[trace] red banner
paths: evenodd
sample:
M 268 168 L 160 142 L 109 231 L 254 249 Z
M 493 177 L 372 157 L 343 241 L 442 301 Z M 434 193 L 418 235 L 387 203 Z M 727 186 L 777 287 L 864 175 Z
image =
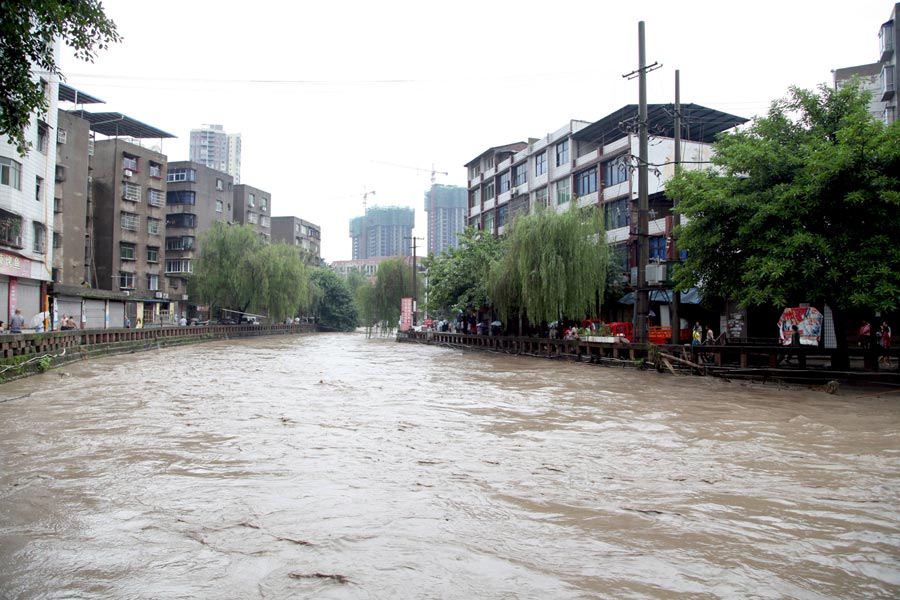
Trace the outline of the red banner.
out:
M 400 331 L 404 332 L 409 330 L 412 326 L 413 322 L 413 302 L 412 298 L 401 298 L 401 310 Z

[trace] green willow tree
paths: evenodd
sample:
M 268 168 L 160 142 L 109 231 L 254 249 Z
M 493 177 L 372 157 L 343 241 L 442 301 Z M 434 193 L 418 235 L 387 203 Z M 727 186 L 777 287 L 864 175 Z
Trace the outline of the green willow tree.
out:
M 16 145 L 19 153 L 25 155 L 32 145 L 25 137 L 25 131 L 34 113 L 44 112 L 49 104 L 40 81 L 32 77 L 32 69 L 45 73 L 45 80 L 52 74 L 61 77 L 54 53 L 54 42 L 57 38 L 73 49 L 76 58 L 92 62 L 98 51 L 121 40 L 114 22 L 106 16 L 99 0 L 18 0 L 2 2 L 0 10 L 0 135 L 6 135 L 10 143 Z
M 254 265 L 253 271 L 256 275 L 256 293 L 252 302 L 254 306 L 267 310 L 270 321 L 276 323 L 297 316 L 301 307 L 309 303 L 309 270 L 299 249 L 282 243 L 261 246 L 251 261 Z
M 223 308 L 244 313 L 259 299 L 259 283 L 262 276 L 262 267 L 258 255 L 264 246 L 259 236 L 251 226 L 239 226 L 218 222 L 200 237 L 200 255 L 189 283 L 190 294 L 200 301 L 210 305 L 210 316 L 214 310 Z
M 833 312 L 839 347 L 846 348 L 847 310 L 896 311 L 900 294 L 900 246 L 896 242 L 900 224 L 900 121 L 886 127 L 868 114 L 869 95 L 850 85 L 835 91 L 823 86 L 816 92 L 791 87 L 788 97 L 773 102 L 766 116 L 757 119 L 746 129 L 720 138 L 715 144 L 712 169 L 681 174 L 667 185 L 667 195 L 679 200 L 678 209 L 688 219 L 678 233 L 679 247 L 687 252 L 687 259 L 674 275 L 681 289 L 698 284 L 708 296 L 728 297 L 745 305 L 794 306 L 799 302 L 827 303 Z M 837 358 L 837 366 L 847 363 L 845 354 Z
M 401 298 L 413 296 L 413 276 L 412 267 L 401 258 L 394 258 L 383 261 L 379 264 L 373 291 L 374 309 L 375 320 L 391 327 L 400 320 Z M 422 290 L 421 282 L 417 282 L 417 291 Z
M 551 322 L 564 317 L 580 319 L 586 316 L 596 316 L 600 299 L 604 297 L 607 280 L 607 265 L 609 253 L 603 221 L 599 211 L 578 209 L 574 201 L 572 208 L 562 213 L 549 209 L 539 209 L 535 214 L 520 216 L 512 220 L 504 241 L 505 251 L 501 260 L 493 264 L 489 273 L 487 289 L 499 314 L 504 321 L 523 311 L 532 323 Z

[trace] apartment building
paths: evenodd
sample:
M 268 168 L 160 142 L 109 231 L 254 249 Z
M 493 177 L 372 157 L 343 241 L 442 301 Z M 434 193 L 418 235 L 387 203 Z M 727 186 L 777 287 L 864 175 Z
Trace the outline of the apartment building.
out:
M 128 317 L 137 326 L 171 322 L 174 318 L 168 292 L 163 286 L 165 259 L 164 239 L 166 219 L 166 180 L 167 158 L 164 154 L 118 137 L 95 141 L 92 163 L 92 230 L 94 287 L 106 290 L 119 290 L 133 298 Z M 158 130 L 138 132 L 146 125 L 140 124 L 130 137 L 138 140 L 141 136 L 174 137 Z M 91 113 L 91 119 L 101 120 L 103 113 Z
M 197 307 L 189 303 L 187 279 L 194 270 L 194 265 L 199 256 L 201 235 L 218 222 L 232 223 L 233 219 L 233 202 L 234 186 L 232 176 L 194 161 L 177 161 L 168 163 L 167 176 L 165 235 L 165 272 L 167 288 L 171 299 L 176 300 L 178 313 L 192 317 L 209 318 L 206 314 L 198 314 Z
M 870 101 L 869 110 L 872 115 L 886 124 L 894 123 L 898 117 L 898 98 L 896 88 L 900 75 L 896 53 L 900 40 L 900 3 L 895 3 L 891 11 L 890 18 L 879 27 L 878 34 L 877 61 L 869 64 L 840 68 L 833 71 L 834 85 L 838 88 L 856 78 L 863 89 L 868 90 L 872 96 Z
M 271 242 L 271 193 L 248 185 L 241 184 L 234 186 L 233 197 L 234 206 L 233 213 L 234 222 L 243 225 L 252 225 L 266 244 Z
M 7 323 L 17 308 L 29 324 L 33 316 L 47 309 L 45 298 L 48 284 L 52 278 L 52 245 L 54 220 L 53 203 L 56 171 L 55 167 L 57 147 L 56 141 L 58 118 L 58 80 L 50 75 L 34 75 L 34 79 L 40 82 L 47 100 L 46 112 L 33 115 L 25 131 L 25 137 L 33 146 L 23 157 L 18 152 L 16 146 L 9 143 L 6 136 L 0 136 L 0 319 Z
M 321 264 L 321 230 L 319 226 L 294 216 L 280 216 L 271 218 L 272 242 L 283 242 L 289 245 L 301 248 L 305 251 L 310 263 L 316 265 Z
M 201 128 L 191 129 L 189 141 L 189 153 L 190 161 L 202 164 L 215 170 L 227 173 L 232 176 L 234 184 L 240 184 L 241 154 L 241 134 L 230 134 L 224 131 L 224 127 L 219 124 L 204 124 Z
M 352 242 L 352 255 L 353 259 L 412 255 L 412 233 L 415 223 L 414 209 L 407 207 L 382 207 L 377 206 L 367 208 L 363 216 L 355 217 L 350 220 L 350 235 Z
M 595 206 L 603 213 L 609 243 L 620 250 L 625 259 L 623 276 L 630 285 L 637 285 L 637 234 L 638 188 L 636 178 L 639 139 L 637 126 L 638 105 L 628 105 L 594 123 L 575 120 L 542 138 L 490 148 L 465 165 L 468 171 L 468 218 L 471 225 L 500 236 L 516 215 L 531 213 L 540 205 L 558 211 L 568 210 L 574 203 L 579 207 Z M 648 284 L 664 288 L 667 284 L 666 261 L 676 260 L 672 239 L 672 203 L 665 195 L 665 183 L 674 176 L 674 106 L 670 104 L 650 104 L 648 108 L 648 129 L 653 139 L 649 147 L 649 264 L 645 266 Z M 699 169 L 709 166 L 713 142 L 717 134 L 747 121 L 743 118 L 694 104 L 683 104 L 682 109 L 682 159 L 684 169 Z
M 425 193 L 424 206 L 428 221 L 428 229 L 427 250 L 429 254 L 440 255 L 447 249 L 458 246 L 457 234 L 463 230 L 467 222 L 467 189 L 461 186 L 439 185 L 432 185 L 431 189 Z

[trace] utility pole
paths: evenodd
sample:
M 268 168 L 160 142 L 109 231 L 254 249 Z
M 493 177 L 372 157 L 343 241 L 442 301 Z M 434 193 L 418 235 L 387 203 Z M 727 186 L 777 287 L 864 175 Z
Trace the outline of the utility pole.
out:
M 625 75 L 626 78 L 631 79 L 637 76 L 639 83 L 639 145 L 638 168 L 638 208 L 637 251 L 638 283 L 636 293 L 635 313 L 633 319 L 636 341 L 644 344 L 647 340 L 647 324 L 649 308 L 649 291 L 647 287 L 646 272 L 649 251 L 648 228 L 649 193 L 648 176 L 648 164 L 649 156 L 647 95 L 646 84 L 646 73 L 661 67 L 658 63 L 646 66 L 645 47 L 644 22 L 639 21 L 639 66 L 637 70 Z
M 403 239 L 412 240 L 413 259 L 412 270 L 412 285 L 413 325 L 416 325 L 417 297 L 417 240 L 422 240 L 423 238 L 412 236 L 410 237 L 405 237 Z
M 676 178 L 680 173 L 681 165 L 681 127 L 680 80 L 680 71 L 675 69 L 675 99 L 674 132 L 674 173 Z M 671 344 L 680 344 L 680 307 L 681 293 L 673 288 L 670 317 L 672 333 Z M 674 232 L 672 233 L 671 247 L 674 258 L 674 263 L 680 262 L 680 253 Z M 680 224 L 680 215 L 677 211 L 677 199 L 673 199 L 673 229 L 677 229 Z

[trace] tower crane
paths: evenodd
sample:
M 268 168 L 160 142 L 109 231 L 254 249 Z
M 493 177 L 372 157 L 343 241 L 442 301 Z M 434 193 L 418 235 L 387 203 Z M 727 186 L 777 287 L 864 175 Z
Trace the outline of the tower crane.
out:
M 358 258 L 364 259 L 368 257 L 367 234 L 367 225 L 366 221 L 367 215 L 367 200 L 370 195 L 374 196 L 376 192 L 373 190 L 367 190 L 364 186 L 364 191 L 361 195 L 363 202 L 362 228 L 360 242 L 359 254 Z
M 398 168 L 402 168 L 421 172 L 430 173 L 430 180 L 431 184 L 430 193 L 430 207 L 428 221 L 428 232 L 427 247 L 429 254 L 434 253 L 437 246 L 434 228 L 437 218 L 434 209 L 434 190 L 437 174 L 449 176 L 449 172 L 437 171 L 432 163 L 431 170 L 418 167 L 383 161 L 372 161 L 378 164 L 382 164 Z

